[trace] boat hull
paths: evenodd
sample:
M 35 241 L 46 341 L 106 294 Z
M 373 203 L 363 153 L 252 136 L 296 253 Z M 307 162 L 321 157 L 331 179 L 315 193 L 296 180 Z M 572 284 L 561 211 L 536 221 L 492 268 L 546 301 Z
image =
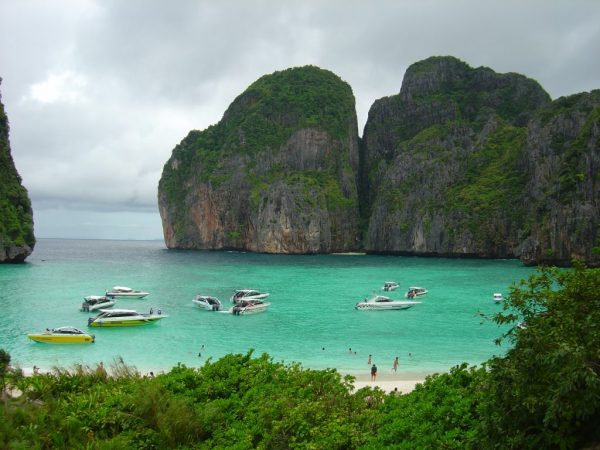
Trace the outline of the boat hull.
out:
M 195 305 L 201 309 L 209 311 L 217 311 L 221 310 L 221 306 L 219 305 L 214 305 L 196 301 L 192 300 L 192 301 Z
M 110 298 L 138 298 L 140 299 L 145 297 L 149 295 L 149 293 L 143 292 L 122 293 L 120 292 L 108 292 L 107 291 L 106 296 Z
M 84 312 L 93 312 L 97 311 L 101 309 L 113 307 L 116 304 L 115 301 L 108 301 L 110 302 L 106 302 L 98 304 L 91 305 L 87 303 L 84 302 L 80 310 Z
M 64 336 L 47 334 L 29 334 L 28 338 L 36 342 L 45 343 L 68 344 L 89 344 L 94 343 L 95 339 L 89 335 Z
M 166 316 L 160 317 L 151 317 L 140 319 L 136 318 L 136 319 L 127 320 L 121 319 L 107 320 L 91 320 L 88 326 L 95 327 L 124 327 L 141 326 L 151 324 L 156 322 Z
M 365 303 L 358 303 L 355 307 L 355 309 L 360 310 L 387 311 L 385 310 L 401 310 L 408 309 L 412 307 L 417 304 L 420 304 L 420 302 L 415 302 L 413 303 L 406 303 L 392 304 L 380 305 Z
M 235 315 L 249 315 L 261 313 L 266 311 L 270 305 L 270 303 L 266 303 L 258 306 L 246 307 L 235 306 L 231 308 L 231 313 Z

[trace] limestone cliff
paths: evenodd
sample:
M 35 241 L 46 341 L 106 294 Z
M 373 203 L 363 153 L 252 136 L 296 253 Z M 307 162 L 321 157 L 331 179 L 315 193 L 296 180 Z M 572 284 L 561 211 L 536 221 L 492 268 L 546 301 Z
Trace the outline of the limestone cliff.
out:
M 370 109 L 362 140 L 358 136 L 352 89 L 333 73 L 312 67 L 289 69 L 259 78 L 230 105 L 219 123 L 202 131 L 192 131 L 175 149 L 165 165 L 159 187 L 159 206 L 168 248 L 235 249 L 274 253 L 321 253 L 363 250 L 374 253 L 522 259 L 526 264 L 549 263 L 563 265 L 578 257 L 590 265 L 600 265 L 599 199 L 600 187 L 600 91 L 552 100 L 537 82 L 515 73 L 499 74 L 488 68 L 473 68 L 454 57 L 432 57 L 408 67 L 399 94 L 377 100 Z
M 595 267 L 600 264 L 600 90 L 559 98 L 539 112 L 529 124 L 523 157 L 523 164 L 526 178 L 525 197 L 524 231 L 527 236 L 520 249 L 520 256 L 525 263 L 567 264 L 573 259 L 580 259 Z
M 415 64 L 408 69 L 399 94 L 376 101 L 371 109 L 361 145 L 361 185 L 362 213 L 368 222 L 366 247 L 369 252 L 485 257 L 519 257 L 529 263 L 547 262 L 564 263 L 576 257 L 595 265 L 592 248 L 598 236 L 598 147 L 596 94 L 576 96 L 578 100 L 559 100 L 551 103 L 549 97 L 536 82 L 516 74 L 498 74 L 487 68 L 474 69 L 452 57 L 435 57 Z
M 159 185 L 159 206 L 166 244 L 169 248 L 234 249 L 273 253 L 323 253 L 353 250 L 358 246 L 358 197 L 356 183 L 358 168 L 358 137 L 354 98 L 350 86 L 332 73 L 312 66 L 280 71 L 263 77 L 254 83 L 232 103 L 219 123 L 203 131 L 192 131 L 174 150 L 164 169 Z
M 35 243 L 35 238 L 33 232 L 33 216 L 30 202 L 27 191 L 22 185 L 20 177 L 15 167 L 10 148 L 8 119 L 0 97 L 0 263 L 9 263 L 22 262 L 32 253 Z

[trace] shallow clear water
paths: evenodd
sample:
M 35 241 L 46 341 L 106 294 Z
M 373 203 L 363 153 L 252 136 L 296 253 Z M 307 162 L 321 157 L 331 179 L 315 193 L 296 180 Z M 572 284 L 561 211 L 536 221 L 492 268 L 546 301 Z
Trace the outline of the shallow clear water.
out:
M 491 300 L 494 292 L 507 293 L 510 285 L 528 276 L 533 270 L 516 261 L 336 255 L 292 256 L 228 252 L 168 251 L 160 241 L 57 240 L 41 239 L 25 265 L 0 265 L 0 347 L 10 352 L 14 364 L 47 368 L 58 365 L 109 363 L 119 356 L 142 371 L 168 369 L 180 362 L 190 365 L 201 365 L 209 357 L 216 359 L 228 353 L 267 352 L 277 361 L 298 362 L 309 368 L 335 368 L 346 373 L 368 373 L 367 357 L 371 354 L 381 373 L 391 372 L 394 356 L 400 357 L 399 374 L 406 376 L 442 371 L 462 362 L 478 363 L 504 351 L 492 341 L 502 333 L 496 324 L 481 319 L 478 313 L 492 314 L 502 308 Z M 145 299 L 118 299 L 116 307 L 136 309 L 141 312 L 159 308 L 169 316 L 156 324 L 129 328 L 91 329 L 97 337 L 94 345 L 63 345 L 34 343 L 26 334 L 65 325 L 77 326 L 86 331 L 88 314 L 79 311 L 83 296 L 102 293 L 115 284 L 151 292 Z M 250 316 L 237 316 L 200 310 L 190 302 L 196 293 L 218 296 L 227 308 L 233 289 L 254 288 L 270 292 L 272 304 L 267 312 Z M 387 295 L 400 299 L 411 285 L 426 287 L 429 291 L 422 304 L 404 311 L 356 311 L 354 304 L 380 290 L 387 280 L 399 281 L 401 288 Z

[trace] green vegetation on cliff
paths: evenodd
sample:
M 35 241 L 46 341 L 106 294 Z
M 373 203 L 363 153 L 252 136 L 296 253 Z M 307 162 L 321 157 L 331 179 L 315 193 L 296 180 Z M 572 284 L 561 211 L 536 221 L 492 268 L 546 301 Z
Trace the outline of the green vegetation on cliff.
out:
M 467 228 L 479 239 L 503 240 L 505 236 L 494 236 L 490 228 L 490 218 L 507 217 L 516 224 L 523 221 L 523 205 L 514 201 L 521 196 L 525 186 L 526 180 L 520 166 L 520 160 L 526 135 L 526 129 L 501 123 L 481 144 L 479 148 L 463 162 L 464 172 L 463 178 L 449 186 L 444 194 L 442 206 L 449 212 L 459 213 L 465 219 L 460 225 Z
M 202 181 L 221 183 L 224 177 L 232 176 L 224 165 L 230 157 L 249 159 L 250 165 L 257 153 L 267 151 L 277 152 L 296 130 L 307 128 L 315 128 L 326 132 L 335 139 L 344 139 L 352 130 L 349 118 L 355 117 L 354 98 L 350 86 L 331 72 L 312 66 L 289 69 L 264 76 L 256 81 L 230 105 L 219 123 L 203 131 L 193 131 L 173 150 L 173 156 L 181 162 L 178 175 L 174 174 L 172 168 L 166 164 L 161 184 L 168 195 L 175 197 L 181 195 L 177 191 L 181 186 L 174 177 L 186 177 L 186 170 L 200 169 L 197 175 Z M 281 172 L 275 173 L 271 169 L 270 180 L 283 176 Z
M 9 139 L 9 123 L 0 97 L 0 245 L 8 254 L 10 247 L 23 247 L 27 246 L 32 250 L 35 244 L 35 238 L 33 232 L 33 218 L 31 206 L 27 191 L 21 184 L 21 179 L 16 169 L 11 155 Z M 17 258 L 20 262 L 29 254 L 30 249 L 25 256 Z
M 351 390 L 352 377 L 343 377 L 334 370 L 310 370 L 274 362 L 266 355 L 228 355 L 215 362 L 208 360 L 200 369 L 179 365 L 167 373 L 145 378 L 118 360 L 113 366 L 109 377 L 103 368 L 56 369 L 51 373 L 22 378 L 18 371 L 5 371 L 11 357 L 0 349 L 0 387 L 16 387 L 25 394 L 0 402 L 0 448 L 100 448 L 123 449 L 195 448 L 282 449 L 290 448 L 367 449 L 393 448 L 404 449 L 444 448 L 451 449 L 515 449 L 592 448 L 600 442 L 600 321 L 600 269 L 588 269 L 576 263 L 575 270 L 544 269 L 512 289 L 503 311 L 493 319 L 502 325 L 511 346 L 504 357 L 495 357 L 480 367 L 455 366 L 449 373 L 430 376 L 409 395 L 386 394 L 378 389 Z
M 345 215 L 357 215 L 349 211 L 358 206 L 355 182 L 355 169 L 351 163 L 358 142 L 353 94 L 350 86 L 333 73 L 313 66 L 306 66 L 276 72 L 259 78 L 232 102 L 219 123 L 202 131 L 193 131 L 174 149 L 171 159 L 165 164 L 159 186 L 159 197 L 166 208 L 162 208 L 163 216 L 174 230 L 178 241 L 185 239 L 185 234 L 196 225 L 188 213 L 191 199 L 199 186 L 219 198 L 219 206 L 230 219 L 234 216 L 240 231 L 234 240 L 221 245 L 236 247 L 248 237 L 243 234 L 248 220 L 255 220 L 268 201 L 278 203 L 285 197 L 286 205 L 296 204 L 289 213 L 297 217 L 303 214 L 312 217 L 320 216 L 324 210 Z M 235 230 L 225 229 L 220 235 L 231 236 Z M 237 196 L 233 201 L 227 192 L 235 192 Z M 214 222 L 225 223 L 228 219 L 220 218 Z M 163 211 L 170 209 L 168 217 Z

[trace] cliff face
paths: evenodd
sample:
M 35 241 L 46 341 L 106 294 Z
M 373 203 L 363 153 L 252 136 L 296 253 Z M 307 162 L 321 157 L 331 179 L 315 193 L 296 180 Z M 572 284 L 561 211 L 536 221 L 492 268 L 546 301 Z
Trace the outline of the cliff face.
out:
M 0 263 L 11 263 L 22 262 L 32 253 L 35 243 L 35 238 L 33 232 L 33 215 L 27 191 L 21 184 L 21 179 L 16 169 L 11 155 L 9 139 L 9 123 L 0 97 Z
M 561 264 L 577 257 L 596 264 L 592 248 L 598 234 L 598 122 L 596 93 L 553 102 L 536 82 L 516 74 L 497 74 L 486 68 L 473 69 L 454 58 L 436 57 L 415 64 L 408 69 L 399 95 L 378 100 L 371 108 L 361 148 L 361 197 L 367 205 L 361 211 L 368 221 L 366 247 L 369 252 L 486 257 L 520 257 L 527 263 L 551 262 Z
M 600 90 L 552 101 L 538 83 L 519 74 L 499 74 L 488 68 L 473 68 L 453 57 L 432 57 L 408 67 L 399 94 L 377 100 L 371 107 L 362 140 L 358 139 L 354 100 L 350 87 L 332 73 L 313 67 L 290 69 L 260 78 L 234 101 L 218 124 L 203 131 L 192 131 L 174 150 L 164 169 L 159 186 L 159 207 L 168 248 L 235 249 L 274 253 L 323 253 L 359 250 L 378 253 L 506 258 L 517 257 L 528 263 L 568 264 L 574 257 L 600 266 L 599 200 L 600 164 Z
M 234 101 L 218 124 L 201 132 L 193 131 L 175 148 L 163 171 L 159 186 L 159 205 L 166 244 L 170 248 L 226 249 L 230 248 L 273 253 L 325 253 L 351 250 L 357 247 L 358 219 L 358 201 L 356 183 L 358 168 L 358 136 L 353 94 L 349 86 L 332 73 L 313 67 L 302 67 L 274 73 L 259 79 Z
M 529 125 L 523 157 L 523 165 L 527 181 L 525 189 L 526 200 L 525 221 L 527 237 L 521 245 L 520 256 L 525 263 L 543 263 L 565 265 L 575 258 L 586 261 L 591 265 L 600 265 L 600 90 L 588 92 L 558 99 L 538 113 Z

